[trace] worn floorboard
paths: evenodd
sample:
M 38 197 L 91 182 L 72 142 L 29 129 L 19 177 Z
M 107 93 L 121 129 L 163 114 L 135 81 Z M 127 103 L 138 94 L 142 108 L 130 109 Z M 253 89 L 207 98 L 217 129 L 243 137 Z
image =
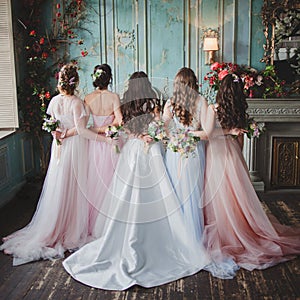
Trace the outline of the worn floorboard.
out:
M 300 299 L 300 257 L 262 271 L 256 270 L 251 272 L 241 269 L 235 278 L 230 280 L 223 280 L 212 277 L 209 273 L 202 271 L 194 275 L 157 287 L 147 289 L 135 286 L 123 292 L 108 291 L 91 288 L 73 280 L 64 270 L 61 264 L 62 260 L 48 261 L 40 261 L 15 267 L 12 266 L 12 258 L 0 252 L 0 299 L 15 300 L 19 299 L 34 300 L 55 299 L 72 300 L 82 299 L 95 300 L 101 299 L 108 300 L 153 300 L 180 300 L 197 299 L 201 300 L 210 299 L 261 299 L 265 300 Z M 29 223 L 35 210 L 41 189 L 41 181 L 27 183 L 20 192 L 5 206 L 0 208 L 0 236 L 3 237 Z M 282 223 L 289 225 L 300 224 L 300 192 L 291 191 L 289 192 L 271 192 L 258 194 L 266 211 L 270 212 Z

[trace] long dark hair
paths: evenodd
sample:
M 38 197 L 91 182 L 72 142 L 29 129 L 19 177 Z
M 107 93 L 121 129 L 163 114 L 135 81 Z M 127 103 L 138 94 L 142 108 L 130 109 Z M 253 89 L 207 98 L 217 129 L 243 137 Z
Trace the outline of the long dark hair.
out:
M 93 81 L 93 85 L 95 88 L 99 88 L 100 90 L 107 89 L 108 85 L 112 82 L 112 72 L 111 67 L 107 64 L 100 64 L 102 65 L 97 65 L 94 67 L 94 71 L 92 75 Z
M 224 77 L 222 81 L 216 97 L 216 101 L 218 105 L 217 112 L 218 119 L 222 127 L 227 129 L 238 128 L 245 128 L 247 124 L 248 115 L 246 112 L 248 105 L 246 101 L 246 97 L 243 91 L 243 84 L 241 78 L 235 74 L 229 74 Z
M 173 111 L 175 115 L 179 118 L 180 122 L 185 125 L 191 125 L 194 117 L 197 101 L 199 95 L 198 90 L 198 84 L 196 76 L 193 70 L 186 67 L 182 67 L 177 73 L 174 80 L 173 89 L 173 95 L 171 99 L 171 103 L 173 107 Z
M 128 129 L 132 133 L 137 134 L 141 134 L 147 131 L 148 126 L 150 122 L 154 119 L 154 114 L 157 108 L 158 101 L 156 93 L 154 91 L 146 73 L 142 71 L 138 71 L 133 73 L 129 79 L 128 88 L 125 92 L 123 97 L 121 101 L 121 109 L 123 117 L 124 127 Z

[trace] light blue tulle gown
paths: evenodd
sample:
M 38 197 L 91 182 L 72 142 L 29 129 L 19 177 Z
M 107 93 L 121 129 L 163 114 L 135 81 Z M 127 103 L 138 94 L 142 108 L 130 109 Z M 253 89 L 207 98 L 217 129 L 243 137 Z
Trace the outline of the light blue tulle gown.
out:
M 199 242 L 203 241 L 204 220 L 203 211 L 203 195 L 206 151 L 206 145 L 209 141 L 200 140 L 194 152 L 189 154 L 188 157 L 182 156 L 177 152 L 174 152 L 167 148 L 165 156 L 165 163 L 168 174 L 180 203 L 184 225 L 190 237 Z M 236 274 L 236 272 L 239 268 L 232 258 L 227 258 L 221 260 L 215 261 L 210 257 L 211 261 L 204 269 L 212 274 L 213 276 L 224 279 L 232 279 Z M 180 129 L 200 130 L 200 121 L 194 118 L 193 122 L 189 127 L 185 127 L 178 119 L 175 115 L 169 125 L 170 132 Z M 201 105 L 206 105 L 205 100 L 201 96 L 195 115 L 200 117 Z M 198 252 L 202 256 L 202 250 Z M 170 105 L 170 109 L 172 112 L 172 108 Z
M 205 163 L 205 141 L 199 141 L 194 152 L 189 154 L 188 157 L 184 156 L 167 148 L 165 156 L 165 160 L 167 171 L 173 185 L 175 191 L 181 203 L 181 209 L 183 213 L 183 216 L 186 227 L 189 231 L 189 234 L 193 236 L 196 240 L 201 240 L 203 231 L 204 224 L 202 210 L 202 197 Z M 177 129 L 182 129 L 199 130 L 200 122 L 195 117 L 191 126 L 186 126 L 181 123 L 175 115 L 169 125 L 170 132 L 174 131 Z M 201 101 L 198 105 L 196 115 L 200 117 Z M 172 110 L 171 105 L 170 108 Z
M 99 236 L 99 238 L 83 247 L 63 261 L 63 266 L 72 277 L 80 282 L 93 287 L 111 290 L 124 290 L 134 285 L 139 285 L 145 287 L 151 287 L 167 283 L 195 273 L 202 269 L 209 264 L 210 260 L 200 241 L 189 234 L 180 202 L 173 189 L 164 164 L 164 150 L 161 143 L 152 143 L 148 149 L 142 140 L 132 137 L 127 141 L 122 149 L 112 181 L 110 188 L 105 198 L 96 222 L 94 236 Z

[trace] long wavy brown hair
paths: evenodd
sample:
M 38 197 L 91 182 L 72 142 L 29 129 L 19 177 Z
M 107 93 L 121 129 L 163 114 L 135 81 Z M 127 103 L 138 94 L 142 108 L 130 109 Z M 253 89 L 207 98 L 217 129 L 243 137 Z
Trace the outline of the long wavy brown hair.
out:
M 197 104 L 197 100 L 199 95 L 198 88 L 198 84 L 196 76 L 193 70 L 186 67 L 182 67 L 177 73 L 174 80 L 173 89 L 173 95 L 171 99 L 171 103 L 173 107 L 173 113 L 178 117 L 180 122 L 185 125 L 190 125 L 195 117 L 195 113 Z
M 216 101 L 218 105 L 217 109 L 217 113 L 218 119 L 222 127 L 226 129 L 239 128 L 245 128 L 247 125 L 248 114 L 246 112 L 248 105 L 246 101 L 246 97 L 243 91 L 243 84 L 241 78 L 234 74 L 227 74 L 222 81 L 216 97 Z
M 158 103 L 158 99 L 156 94 L 150 82 L 146 73 L 141 71 L 133 73 L 129 79 L 128 88 L 124 94 L 123 98 L 121 100 L 121 109 L 123 117 L 124 127 L 130 131 L 130 132 L 138 135 L 147 132 L 148 127 L 149 123 L 153 120 L 155 116 L 155 112 L 160 109 Z

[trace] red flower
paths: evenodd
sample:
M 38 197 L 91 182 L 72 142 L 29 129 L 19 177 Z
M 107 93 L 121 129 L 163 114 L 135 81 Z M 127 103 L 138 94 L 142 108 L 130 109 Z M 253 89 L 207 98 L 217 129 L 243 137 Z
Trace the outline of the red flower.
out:
M 60 9 L 60 3 L 57 3 L 56 6 L 57 9 Z
M 57 48 L 55 47 L 51 47 L 50 51 L 53 53 L 57 51 Z
M 44 44 L 45 40 L 42 36 L 42 39 L 41 37 L 39 42 L 42 46 Z
M 88 51 L 86 50 L 85 50 L 81 51 L 82 58 L 83 57 L 84 57 L 88 55 Z
M 60 18 L 61 17 L 61 13 L 59 12 L 57 12 L 56 15 L 57 18 Z
M 31 36 L 35 36 L 36 35 L 36 31 L 35 30 L 31 30 L 33 31 L 30 31 L 29 35 Z
M 48 99 L 50 99 L 51 96 L 49 91 L 48 90 L 45 94 L 45 98 Z
M 218 76 L 219 80 L 222 80 L 225 76 L 229 74 L 228 70 L 223 70 L 219 72 Z
M 45 59 L 46 59 L 50 56 L 49 55 L 47 52 L 43 52 L 42 54 L 42 58 Z

